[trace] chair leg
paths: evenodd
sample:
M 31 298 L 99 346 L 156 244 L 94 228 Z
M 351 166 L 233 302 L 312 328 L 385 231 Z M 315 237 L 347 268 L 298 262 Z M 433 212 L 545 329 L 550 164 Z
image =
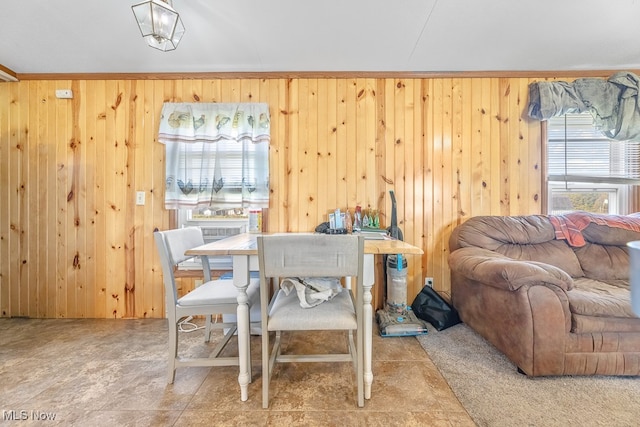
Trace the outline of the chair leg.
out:
M 347 342 L 348 348 L 352 359 L 352 363 L 355 371 L 357 372 L 357 353 L 354 339 L 354 335 L 352 330 L 348 330 Z
M 269 357 L 269 332 L 263 327 L 262 334 L 262 407 L 266 410 L 269 406 L 269 384 L 270 380 Z
M 169 320 L 169 325 L 168 348 L 168 383 L 172 385 L 175 379 L 176 364 L 176 360 L 178 352 L 177 322 Z
M 357 333 L 356 340 L 356 348 L 357 366 L 356 370 L 357 390 L 357 402 L 359 407 L 364 407 L 365 396 L 364 377 L 364 339 L 362 331 L 362 328 L 360 328 Z
M 267 353 L 268 359 L 265 363 L 264 357 L 262 362 L 267 364 L 266 370 L 262 371 L 267 372 L 266 379 L 266 391 L 265 388 L 265 384 L 264 373 L 263 374 L 263 408 L 267 409 L 268 405 L 269 387 L 273 371 L 277 360 L 281 353 L 281 331 L 276 331 L 275 338 L 273 346 L 270 350 L 270 355 L 268 350 Z M 267 347 L 268 345 L 268 339 L 267 341 Z
M 212 315 L 208 315 L 204 317 L 206 318 L 205 326 L 205 343 L 211 342 L 210 341 L 211 330 L 212 328 L 211 326 L 213 322 L 212 319 Z

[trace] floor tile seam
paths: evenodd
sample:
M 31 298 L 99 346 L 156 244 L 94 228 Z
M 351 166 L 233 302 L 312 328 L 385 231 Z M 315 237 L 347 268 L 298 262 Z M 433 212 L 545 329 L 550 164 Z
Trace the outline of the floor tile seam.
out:
M 178 410 L 156 409 L 142 409 L 144 410 L 136 409 L 113 409 L 109 410 L 105 409 L 94 410 L 96 409 L 82 410 L 75 410 L 75 409 L 68 412 L 72 414 L 77 413 L 84 415 L 94 414 L 113 413 L 118 413 L 129 412 L 133 413 L 137 412 L 150 413 L 160 412 L 171 413 L 176 413 L 176 416 L 172 424 L 162 424 L 168 427 L 172 427 L 176 425 L 180 419 L 181 415 L 184 410 Z
M 251 413 L 255 414 L 258 413 L 274 414 L 287 413 L 332 413 L 337 414 L 370 413 L 406 413 L 406 410 L 388 411 L 354 407 L 353 409 L 328 409 L 306 408 L 278 409 L 251 408 L 245 409 L 233 409 L 211 410 L 206 410 L 194 408 L 192 409 L 184 409 L 183 412 L 212 413 L 236 413 L 234 412 Z M 416 411 L 415 413 L 424 413 L 422 412 Z
M 178 421 L 184 412 L 188 410 L 191 405 L 192 401 L 198 396 L 200 391 L 203 387 L 206 382 L 206 379 L 209 375 L 212 367 L 210 367 L 209 372 L 205 375 L 203 376 L 201 381 L 197 388 L 193 391 L 188 399 L 185 403 L 184 407 L 180 410 L 180 414 L 177 419 Z M 241 391 L 238 388 L 237 392 Z M 206 390 L 203 391 L 206 393 Z
M 44 362 L 49 361 L 59 366 L 61 362 L 72 362 L 79 358 L 85 359 L 94 356 L 92 355 L 80 355 L 82 356 L 58 357 L 53 356 L 51 357 L 38 356 L 16 357 L 12 358 L 12 360 L 19 360 L 19 363 L 13 365 L 9 370 L 16 366 L 20 365 L 27 362 Z M 147 363 L 156 365 L 157 364 L 165 362 L 166 358 L 129 358 L 107 357 L 100 356 L 100 362 L 111 362 L 142 363 Z M 8 359 L 4 359 L 0 358 L 0 363 L 5 363 Z M 5 368 L 0 369 L 0 374 L 4 371 L 9 371 Z

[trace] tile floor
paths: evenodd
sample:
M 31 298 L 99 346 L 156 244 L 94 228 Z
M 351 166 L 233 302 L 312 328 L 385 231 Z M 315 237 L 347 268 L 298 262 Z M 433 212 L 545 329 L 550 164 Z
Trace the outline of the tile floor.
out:
M 177 369 L 175 384 L 168 385 L 165 358 L 167 327 L 164 319 L 128 320 L 6 319 L 0 319 L 0 425 L 129 426 L 295 426 L 471 426 L 475 425 L 414 337 L 382 338 L 375 332 L 373 344 L 373 370 L 375 375 L 371 400 L 366 401 L 364 408 L 358 408 L 355 399 L 354 376 L 351 364 L 280 364 L 276 369 L 272 383 L 270 409 L 262 409 L 261 396 L 260 337 L 252 336 L 253 379 L 249 389 L 249 400 L 241 403 L 236 367 L 192 368 Z M 211 344 L 204 344 L 202 330 L 180 334 L 181 352 L 208 354 L 218 336 L 214 336 Z M 291 338 L 287 346 L 312 346 L 332 339 L 319 333 L 312 336 Z M 228 352 L 236 351 L 233 344 Z

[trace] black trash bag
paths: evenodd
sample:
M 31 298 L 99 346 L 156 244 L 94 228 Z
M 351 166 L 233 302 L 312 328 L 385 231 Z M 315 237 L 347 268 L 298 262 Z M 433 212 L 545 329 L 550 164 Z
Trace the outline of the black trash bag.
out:
M 453 307 L 437 293 L 434 289 L 429 286 L 425 286 L 416 297 L 411 306 L 412 310 L 417 317 L 428 322 L 432 325 L 439 331 L 446 329 L 461 322 L 457 310 Z

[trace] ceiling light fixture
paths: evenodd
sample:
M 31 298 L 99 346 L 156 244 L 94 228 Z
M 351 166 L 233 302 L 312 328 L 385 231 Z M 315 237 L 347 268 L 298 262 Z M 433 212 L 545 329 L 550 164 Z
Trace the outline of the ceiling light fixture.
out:
M 132 9 L 143 37 L 151 47 L 164 51 L 175 50 L 184 33 L 185 29 L 178 13 L 173 9 L 171 0 L 148 0 L 132 6 Z

